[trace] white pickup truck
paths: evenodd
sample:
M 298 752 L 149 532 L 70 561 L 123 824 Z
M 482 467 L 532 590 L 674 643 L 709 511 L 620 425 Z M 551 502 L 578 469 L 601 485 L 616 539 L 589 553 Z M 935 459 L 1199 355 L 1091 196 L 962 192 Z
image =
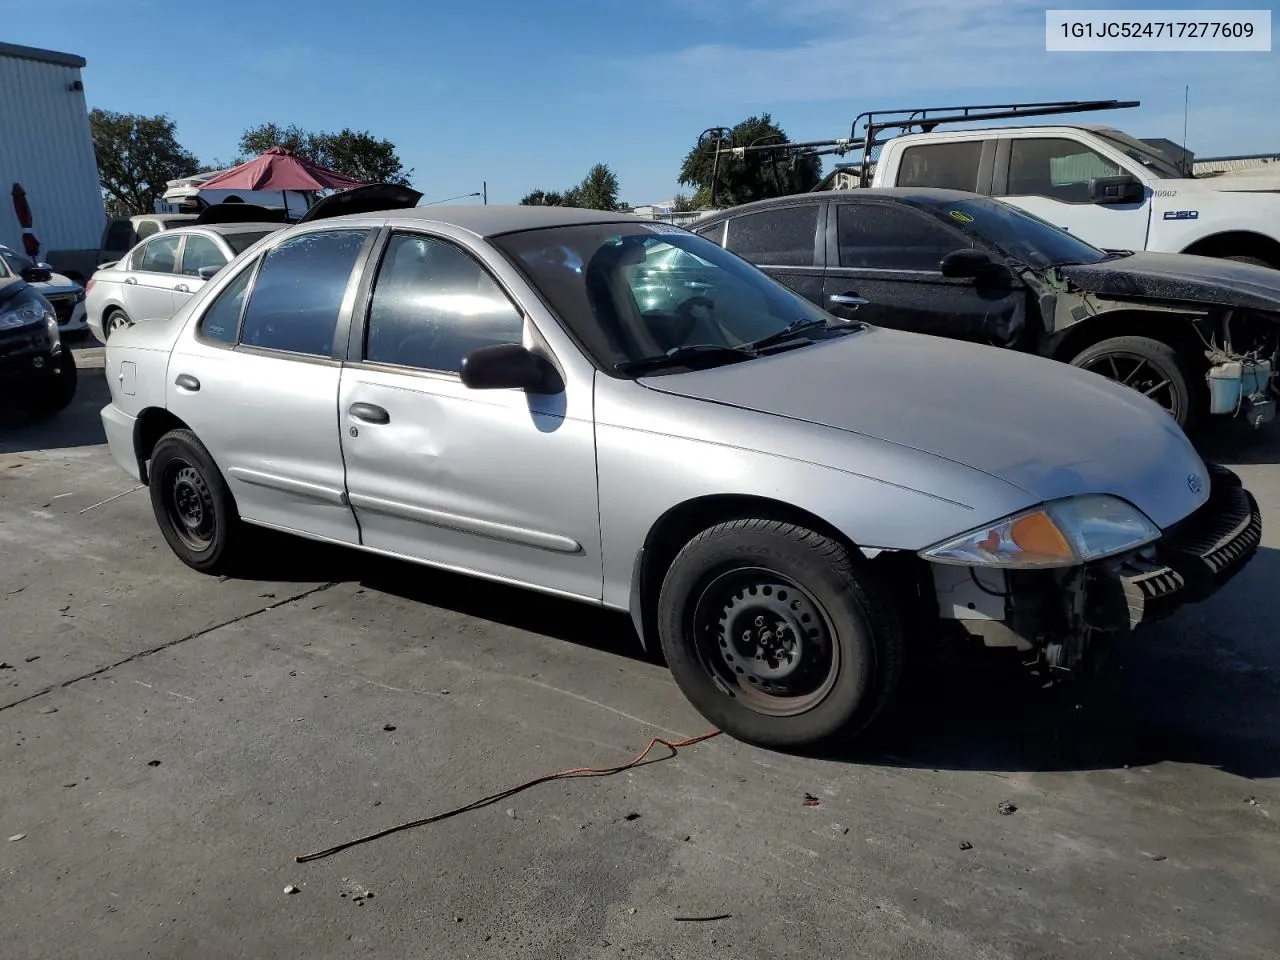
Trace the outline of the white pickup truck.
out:
M 870 186 L 947 187 L 991 195 L 1033 213 L 1099 247 L 1106 249 L 1184 253 L 1226 258 L 1280 268 L 1280 163 L 1276 172 L 1188 178 L 1172 159 L 1148 144 L 1111 127 L 1090 124 L 1015 127 L 904 134 L 883 143 Z

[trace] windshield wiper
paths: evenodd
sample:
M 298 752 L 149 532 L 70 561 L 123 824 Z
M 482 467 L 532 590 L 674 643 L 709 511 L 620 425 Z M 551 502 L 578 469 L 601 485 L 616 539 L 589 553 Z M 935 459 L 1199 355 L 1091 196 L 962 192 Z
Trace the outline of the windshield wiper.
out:
M 614 363 L 614 370 L 625 374 L 687 364 L 694 357 L 701 359 L 722 359 L 728 362 L 735 362 L 752 358 L 756 353 L 747 345 L 734 347 L 711 344 L 692 344 L 673 348 L 665 353 Z
M 739 345 L 738 349 L 757 351 L 771 347 L 788 341 L 807 331 L 820 328 L 825 330 L 832 329 L 840 329 L 829 327 L 827 321 L 819 318 L 800 318 L 789 323 L 783 328 L 773 333 L 755 340 Z

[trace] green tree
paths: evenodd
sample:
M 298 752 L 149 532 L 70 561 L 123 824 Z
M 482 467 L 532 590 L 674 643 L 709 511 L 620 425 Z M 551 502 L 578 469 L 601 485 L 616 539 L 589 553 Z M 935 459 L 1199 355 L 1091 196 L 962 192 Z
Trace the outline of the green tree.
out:
M 673 200 L 672 211 L 676 213 L 691 212 L 696 209 L 694 203 L 693 198 L 685 194 L 677 194 Z
M 520 205 L 551 206 L 564 206 L 564 193 L 535 189 L 521 199 Z
M 813 156 L 801 157 L 789 152 L 753 151 L 740 157 L 724 154 L 719 157 L 715 194 L 717 205 L 730 206 L 762 199 L 807 191 L 819 182 L 821 175 L 821 159 Z M 695 208 L 708 205 L 710 200 L 717 142 L 709 139 L 691 149 L 684 159 L 678 182 L 697 188 L 692 203 Z M 790 142 L 782 128 L 774 123 L 769 113 L 750 117 L 733 127 L 726 146 L 743 147 L 752 145 L 785 144 Z
M 294 125 L 283 127 L 274 123 L 267 123 L 243 131 L 239 146 L 243 155 L 256 156 L 275 146 L 282 146 L 300 157 L 367 183 L 388 183 L 408 185 L 414 170 L 405 169 L 392 141 L 376 138 L 368 131 L 356 131 L 346 128 L 336 132 L 309 131 Z
M 618 209 L 619 180 L 617 176 L 607 164 L 598 163 L 592 166 L 577 189 L 580 196 L 580 202 L 576 205 L 591 209 L 610 211 Z
M 168 181 L 193 174 L 199 166 L 197 158 L 178 144 L 175 124 L 164 115 L 148 116 L 93 109 L 89 117 L 100 182 L 108 206 L 115 215 L 128 215 L 154 212 L 154 202 L 162 197 Z

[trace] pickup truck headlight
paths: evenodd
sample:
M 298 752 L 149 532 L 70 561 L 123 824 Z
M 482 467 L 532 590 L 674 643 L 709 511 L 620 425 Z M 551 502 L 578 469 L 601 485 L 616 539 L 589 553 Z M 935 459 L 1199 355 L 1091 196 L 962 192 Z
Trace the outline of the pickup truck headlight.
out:
M 934 562 L 973 566 L 993 566 L 1009 568 L 1040 568 L 1072 566 L 1135 549 L 1159 539 L 1161 532 L 1143 513 L 1125 501 L 1109 495 L 1085 495 L 1056 501 L 990 523 L 920 552 L 922 558 Z

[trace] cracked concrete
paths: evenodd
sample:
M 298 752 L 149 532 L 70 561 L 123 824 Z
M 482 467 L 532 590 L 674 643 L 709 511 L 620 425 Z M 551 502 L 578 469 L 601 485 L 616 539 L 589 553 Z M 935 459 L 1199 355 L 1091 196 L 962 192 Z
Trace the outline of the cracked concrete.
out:
M 92 419 L 105 391 L 88 377 L 81 401 L 50 430 L 0 424 L 0 658 L 0 806 L 0 856 L 0 919 L 6 959 L 388 957 L 762 958 L 841 955 L 955 959 L 1271 958 L 1280 939 L 1280 655 L 1272 627 L 1280 613 L 1280 432 L 1225 448 L 1266 510 L 1266 550 L 1221 596 L 1120 647 L 1095 688 L 1078 698 L 1044 697 L 988 657 L 918 680 L 878 739 L 838 756 L 792 758 L 718 738 L 613 778 L 548 783 L 489 807 L 299 865 L 293 858 L 408 820 L 430 816 L 554 769 L 625 762 L 656 734 L 690 736 L 706 729 L 661 668 L 638 657 L 626 619 L 538 596 L 296 541 L 276 539 L 246 579 L 203 578 L 177 563 L 155 530 L 147 497 L 111 464 Z

